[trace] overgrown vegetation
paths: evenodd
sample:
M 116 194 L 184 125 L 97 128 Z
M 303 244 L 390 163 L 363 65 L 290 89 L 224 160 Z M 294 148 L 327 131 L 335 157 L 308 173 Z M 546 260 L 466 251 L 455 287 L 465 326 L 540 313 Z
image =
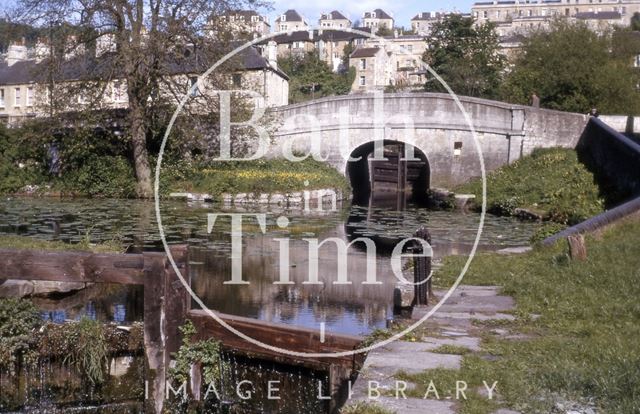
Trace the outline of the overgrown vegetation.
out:
M 102 323 L 84 317 L 78 322 L 70 325 L 70 329 L 67 336 L 69 347 L 68 352 L 63 361 L 74 367 L 79 374 L 93 385 L 104 383 L 108 359 L 108 350 Z
M 190 367 L 197 363 L 201 365 L 203 383 L 207 385 L 213 384 L 219 380 L 223 362 L 221 358 L 221 349 L 220 342 L 210 339 L 203 341 L 193 341 L 193 336 L 197 333 L 195 327 L 191 321 L 187 321 L 180 329 L 182 336 L 182 344 L 175 356 L 175 365 L 170 371 L 170 377 L 175 384 L 181 384 L 190 380 Z
M 344 177 L 334 169 L 323 163 L 309 158 L 300 162 L 293 162 L 282 159 L 265 159 L 249 162 L 224 162 L 212 163 L 193 168 L 187 179 L 173 184 L 169 184 L 169 188 L 175 191 L 193 191 L 207 193 L 215 195 L 223 193 L 254 193 L 287 192 L 328 188 L 339 189 L 345 191 L 349 189 L 349 185 Z
M 55 140 L 43 138 L 35 124 L 19 129 L 6 129 L 0 125 L 0 194 L 11 194 L 23 192 L 29 186 L 36 187 L 35 192 L 94 197 L 128 198 L 136 196 L 136 183 L 134 171 L 128 157 L 128 151 L 118 136 L 106 132 L 86 131 L 81 130 L 58 136 Z M 164 195 L 173 191 L 197 191 L 218 194 L 225 192 L 285 192 L 324 188 L 349 189 L 345 178 L 325 164 L 311 159 L 300 162 L 261 159 L 256 161 L 234 162 L 208 162 L 203 155 L 196 155 L 185 161 L 177 154 L 181 149 L 171 148 L 162 164 L 161 191 Z M 52 170 L 52 145 L 59 160 L 58 166 Z
M 423 58 L 424 62 L 430 65 L 444 80 L 455 93 L 462 95 L 495 99 L 498 94 L 503 72 L 506 62 L 505 58 L 499 51 L 499 40 L 493 23 L 486 23 L 476 26 L 472 17 L 464 17 L 459 14 L 451 14 L 432 25 L 429 46 L 425 52 Z M 430 78 L 425 85 L 425 91 L 447 92 L 436 78 Z
M 33 334 L 34 330 L 41 324 L 39 313 L 31 301 L 14 298 L 0 298 L 0 368 L 5 369 L 12 373 L 15 373 L 16 365 L 20 360 L 24 364 L 33 363 L 36 358 L 33 352 L 34 339 Z
M 640 340 L 640 306 L 637 299 L 640 294 L 640 256 L 636 253 L 640 240 L 640 223 L 636 220 L 621 223 L 599 235 L 587 238 L 587 261 L 572 261 L 568 255 L 568 248 L 564 242 L 548 247 L 539 246 L 529 253 L 517 255 L 480 254 L 476 256 L 465 277 L 465 284 L 503 286 L 503 293 L 514 297 L 517 304 L 516 321 L 503 321 L 499 328 L 522 337 L 517 340 L 504 339 L 504 333 L 491 334 L 491 324 L 487 323 L 483 344 L 484 354 L 465 355 L 461 371 L 433 370 L 415 376 L 403 375 L 404 379 L 418 382 L 418 388 L 411 392 L 422 397 L 430 380 L 445 390 L 455 389 L 455 379 L 467 380 L 470 390 L 483 386 L 482 381 L 498 381 L 497 392 L 503 404 L 522 412 L 554 412 L 561 403 L 565 408 L 593 406 L 598 413 L 640 413 L 640 349 L 637 345 Z M 437 285 L 450 286 L 466 258 L 448 257 L 433 277 Z M 477 396 L 463 402 L 463 412 L 491 413 L 496 406 Z
M 571 149 L 552 148 L 554 149 L 537 149 L 529 156 L 523 158 L 510 165 L 498 169 L 487 175 L 487 208 L 490 213 L 502 215 L 516 215 L 516 209 L 525 209 L 553 222 L 572 225 L 602 212 L 605 207 L 605 200 L 594 180 L 593 174 L 578 160 L 577 153 Z M 455 192 L 476 194 L 476 204 L 481 204 L 482 180 L 476 179 L 457 188 Z
M 523 40 L 522 47 L 502 87 L 504 100 L 529 105 L 534 93 L 540 98 L 540 105 L 547 108 L 580 113 L 586 113 L 596 107 L 600 113 L 634 115 L 640 114 L 640 96 L 636 86 L 640 78 L 632 63 L 640 47 L 640 38 L 628 29 L 619 29 L 597 33 L 581 22 L 571 22 L 566 19 L 557 19 L 551 23 L 550 30 L 539 30 Z
M 290 103 L 297 103 L 306 101 L 312 99 L 335 95 L 345 95 L 350 92 L 355 76 L 355 68 L 349 68 L 348 57 L 351 51 L 351 46 L 346 46 L 344 51 L 345 57 L 339 72 L 335 73 L 331 67 L 314 52 L 310 52 L 302 55 L 292 55 L 288 57 L 278 59 L 278 66 L 286 73 L 290 76 L 289 87 L 289 97 Z
M 340 410 L 340 414 L 394 414 L 395 412 L 384 407 L 379 404 L 375 403 L 364 403 L 361 402 L 347 405 Z
M 60 241 L 47 241 L 25 236 L 4 235 L 0 235 L 0 248 L 24 249 L 33 250 L 43 250 L 90 251 L 96 253 L 110 253 L 123 252 L 124 246 L 117 240 L 113 240 L 97 244 L 92 244 L 87 236 L 81 243 L 68 243 Z

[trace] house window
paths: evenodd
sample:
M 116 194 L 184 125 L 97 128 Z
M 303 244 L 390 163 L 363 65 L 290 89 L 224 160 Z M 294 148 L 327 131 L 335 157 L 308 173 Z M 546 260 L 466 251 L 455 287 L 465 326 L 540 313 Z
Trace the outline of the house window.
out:
M 4 89 L 0 89 L 0 108 L 4 108 L 5 106 L 5 91 Z
M 454 142 L 454 156 L 459 156 L 461 155 L 462 143 L 463 142 Z
M 414 51 L 413 50 L 413 45 L 407 45 L 407 50 L 410 52 Z
M 362 70 L 366 70 L 366 65 L 367 67 L 366 62 L 367 64 L 366 59 L 360 59 L 360 69 Z
M 26 102 L 26 106 L 33 106 L 34 88 L 32 87 L 28 87 L 27 90 Z
M 359 85 L 361 86 L 365 86 L 366 84 L 366 80 L 365 76 L 360 76 L 359 81 Z
M 634 61 L 634 67 L 640 67 L 640 55 L 636 55 Z M 2 100 L 0 103 L 4 104 L 3 103 L 4 101 L 3 92 L 5 91 L 2 91 L 2 96 L 0 96 L 1 101 Z
M 281 22 L 285 22 L 286 20 L 286 15 L 282 14 L 284 15 L 281 15 Z
M 121 102 L 125 101 L 124 87 L 124 83 L 121 81 L 116 81 L 113 83 L 112 90 L 112 98 L 114 102 Z
M 196 77 L 190 77 L 189 80 L 189 93 L 191 97 L 195 97 L 199 96 L 200 92 L 198 87 L 197 84 L 198 78 Z
M 239 88 L 242 86 L 242 75 L 238 73 L 234 74 L 232 75 L 233 86 Z
M 483 11 L 483 18 L 485 18 L 485 20 L 488 16 L 488 12 L 487 11 Z
M 14 93 L 14 98 L 15 98 L 14 102 L 14 106 L 18 107 L 19 105 L 20 107 L 21 96 L 21 92 L 20 88 L 15 88 Z

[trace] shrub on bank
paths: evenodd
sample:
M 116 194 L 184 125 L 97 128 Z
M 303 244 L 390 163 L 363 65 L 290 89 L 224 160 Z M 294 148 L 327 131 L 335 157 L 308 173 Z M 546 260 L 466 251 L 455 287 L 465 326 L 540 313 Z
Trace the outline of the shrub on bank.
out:
M 264 159 L 253 161 L 223 162 L 203 163 L 191 168 L 192 173 L 181 180 L 176 181 L 172 184 L 168 182 L 172 191 L 185 191 L 205 193 L 216 195 L 224 193 L 256 193 L 289 192 L 327 188 L 339 189 L 345 191 L 349 190 L 349 185 L 344 177 L 331 167 L 313 159 L 309 158 L 303 161 L 293 162 L 283 159 Z M 167 174 L 176 174 L 169 171 Z
M 572 225 L 604 211 L 605 201 L 592 174 L 578 159 L 576 152 L 572 149 L 552 148 L 550 149 L 535 149 L 532 154 L 517 161 L 487 174 L 487 208 L 490 213 L 501 215 L 516 215 L 516 209 L 525 209 L 535 214 L 539 214 L 546 220 Z M 478 205 L 481 201 L 482 187 L 481 180 L 476 179 L 457 188 L 455 192 L 475 194 Z

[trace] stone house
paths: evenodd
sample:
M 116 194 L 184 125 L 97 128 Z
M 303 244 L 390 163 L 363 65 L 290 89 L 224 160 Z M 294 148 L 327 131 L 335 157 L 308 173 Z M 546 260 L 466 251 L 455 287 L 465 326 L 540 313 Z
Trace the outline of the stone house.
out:
M 355 68 L 356 72 L 356 76 L 352 88 L 352 92 L 369 92 L 375 90 L 382 90 L 386 87 L 392 84 L 392 75 L 391 54 L 381 47 L 364 47 L 360 46 L 354 50 L 349 59 L 350 66 Z
M 425 36 L 430 34 L 433 23 L 440 21 L 447 13 L 435 12 L 422 12 L 419 13 L 411 19 L 411 28 L 414 33 Z
M 348 28 L 352 26 L 352 22 L 346 17 L 338 11 L 335 10 L 329 13 L 325 13 L 321 14 L 318 24 L 320 27 L 335 28 Z
M 47 58 L 37 57 L 34 50 L 28 50 L 25 45 L 12 44 L 0 65 L 0 122 L 10 125 L 15 125 L 28 118 L 48 116 L 48 108 L 50 92 L 47 76 Z M 108 110 L 124 110 L 128 109 L 127 84 L 126 80 L 111 73 L 114 64 L 112 60 L 113 54 L 104 53 L 95 57 L 78 55 L 64 61 L 61 67 L 57 87 L 66 101 L 64 110 L 70 112 L 81 111 L 88 107 L 91 98 L 93 108 Z M 262 96 L 254 99 L 256 106 L 280 106 L 288 104 L 288 76 L 277 68 L 275 47 L 270 55 L 274 60 L 262 56 L 257 48 L 253 47 L 245 50 L 240 56 L 238 69 L 227 75 L 230 88 L 256 91 Z M 169 85 L 160 91 L 161 95 L 173 100 L 180 99 L 188 92 L 203 71 L 188 62 L 182 65 L 170 66 Z M 93 84 L 90 89 L 87 85 L 87 80 Z M 108 70 L 109 76 L 104 75 Z
M 499 36 L 510 36 L 514 34 L 524 34 L 528 31 L 548 27 L 550 21 L 555 17 L 562 17 L 584 21 L 591 27 L 601 30 L 606 26 L 610 27 L 618 25 L 628 26 L 634 13 L 640 11 L 640 2 L 636 0 L 619 0 L 615 1 L 597 0 L 576 0 L 572 1 L 548 0 L 529 1 L 521 0 L 501 0 L 497 1 L 482 1 L 474 3 L 472 7 L 472 15 L 478 25 L 490 21 L 497 24 Z
M 371 28 L 377 31 L 378 29 L 385 28 L 390 30 L 394 28 L 394 20 L 392 16 L 387 13 L 383 10 L 378 8 L 374 10 L 363 14 L 362 23 L 363 27 Z
M 304 30 L 308 29 L 309 26 L 301 14 L 300 14 L 295 10 L 289 9 L 278 17 L 275 21 L 275 30 L 281 32 L 288 32 Z
M 271 40 L 277 44 L 277 55 L 279 58 L 295 56 L 302 56 L 307 53 L 314 52 L 335 71 L 342 69 L 342 64 L 346 57 L 345 52 L 347 46 L 354 48 L 365 43 L 367 39 L 365 35 L 337 30 L 309 30 L 307 31 L 296 31 L 289 33 L 285 33 L 275 36 Z
M 268 34 L 271 30 L 268 18 L 252 10 L 234 10 L 225 13 L 217 18 L 231 26 L 233 31 L 239 33 L 249 33 L 261 36 Z

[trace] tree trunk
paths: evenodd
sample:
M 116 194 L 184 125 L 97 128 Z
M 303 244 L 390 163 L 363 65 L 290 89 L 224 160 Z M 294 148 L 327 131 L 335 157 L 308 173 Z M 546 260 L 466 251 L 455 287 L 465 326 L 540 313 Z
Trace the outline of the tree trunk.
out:
M 145 115 L 142 106 L 133 101 L 130 104 L 130 116 L 131 138 L 134 161 L 134 165 L 137 182 L 137 193 L 140 198 L 149 198 L 153 197 L 153 189 L 151 177 L 151 171 L 146 143 L 146 130 Z

